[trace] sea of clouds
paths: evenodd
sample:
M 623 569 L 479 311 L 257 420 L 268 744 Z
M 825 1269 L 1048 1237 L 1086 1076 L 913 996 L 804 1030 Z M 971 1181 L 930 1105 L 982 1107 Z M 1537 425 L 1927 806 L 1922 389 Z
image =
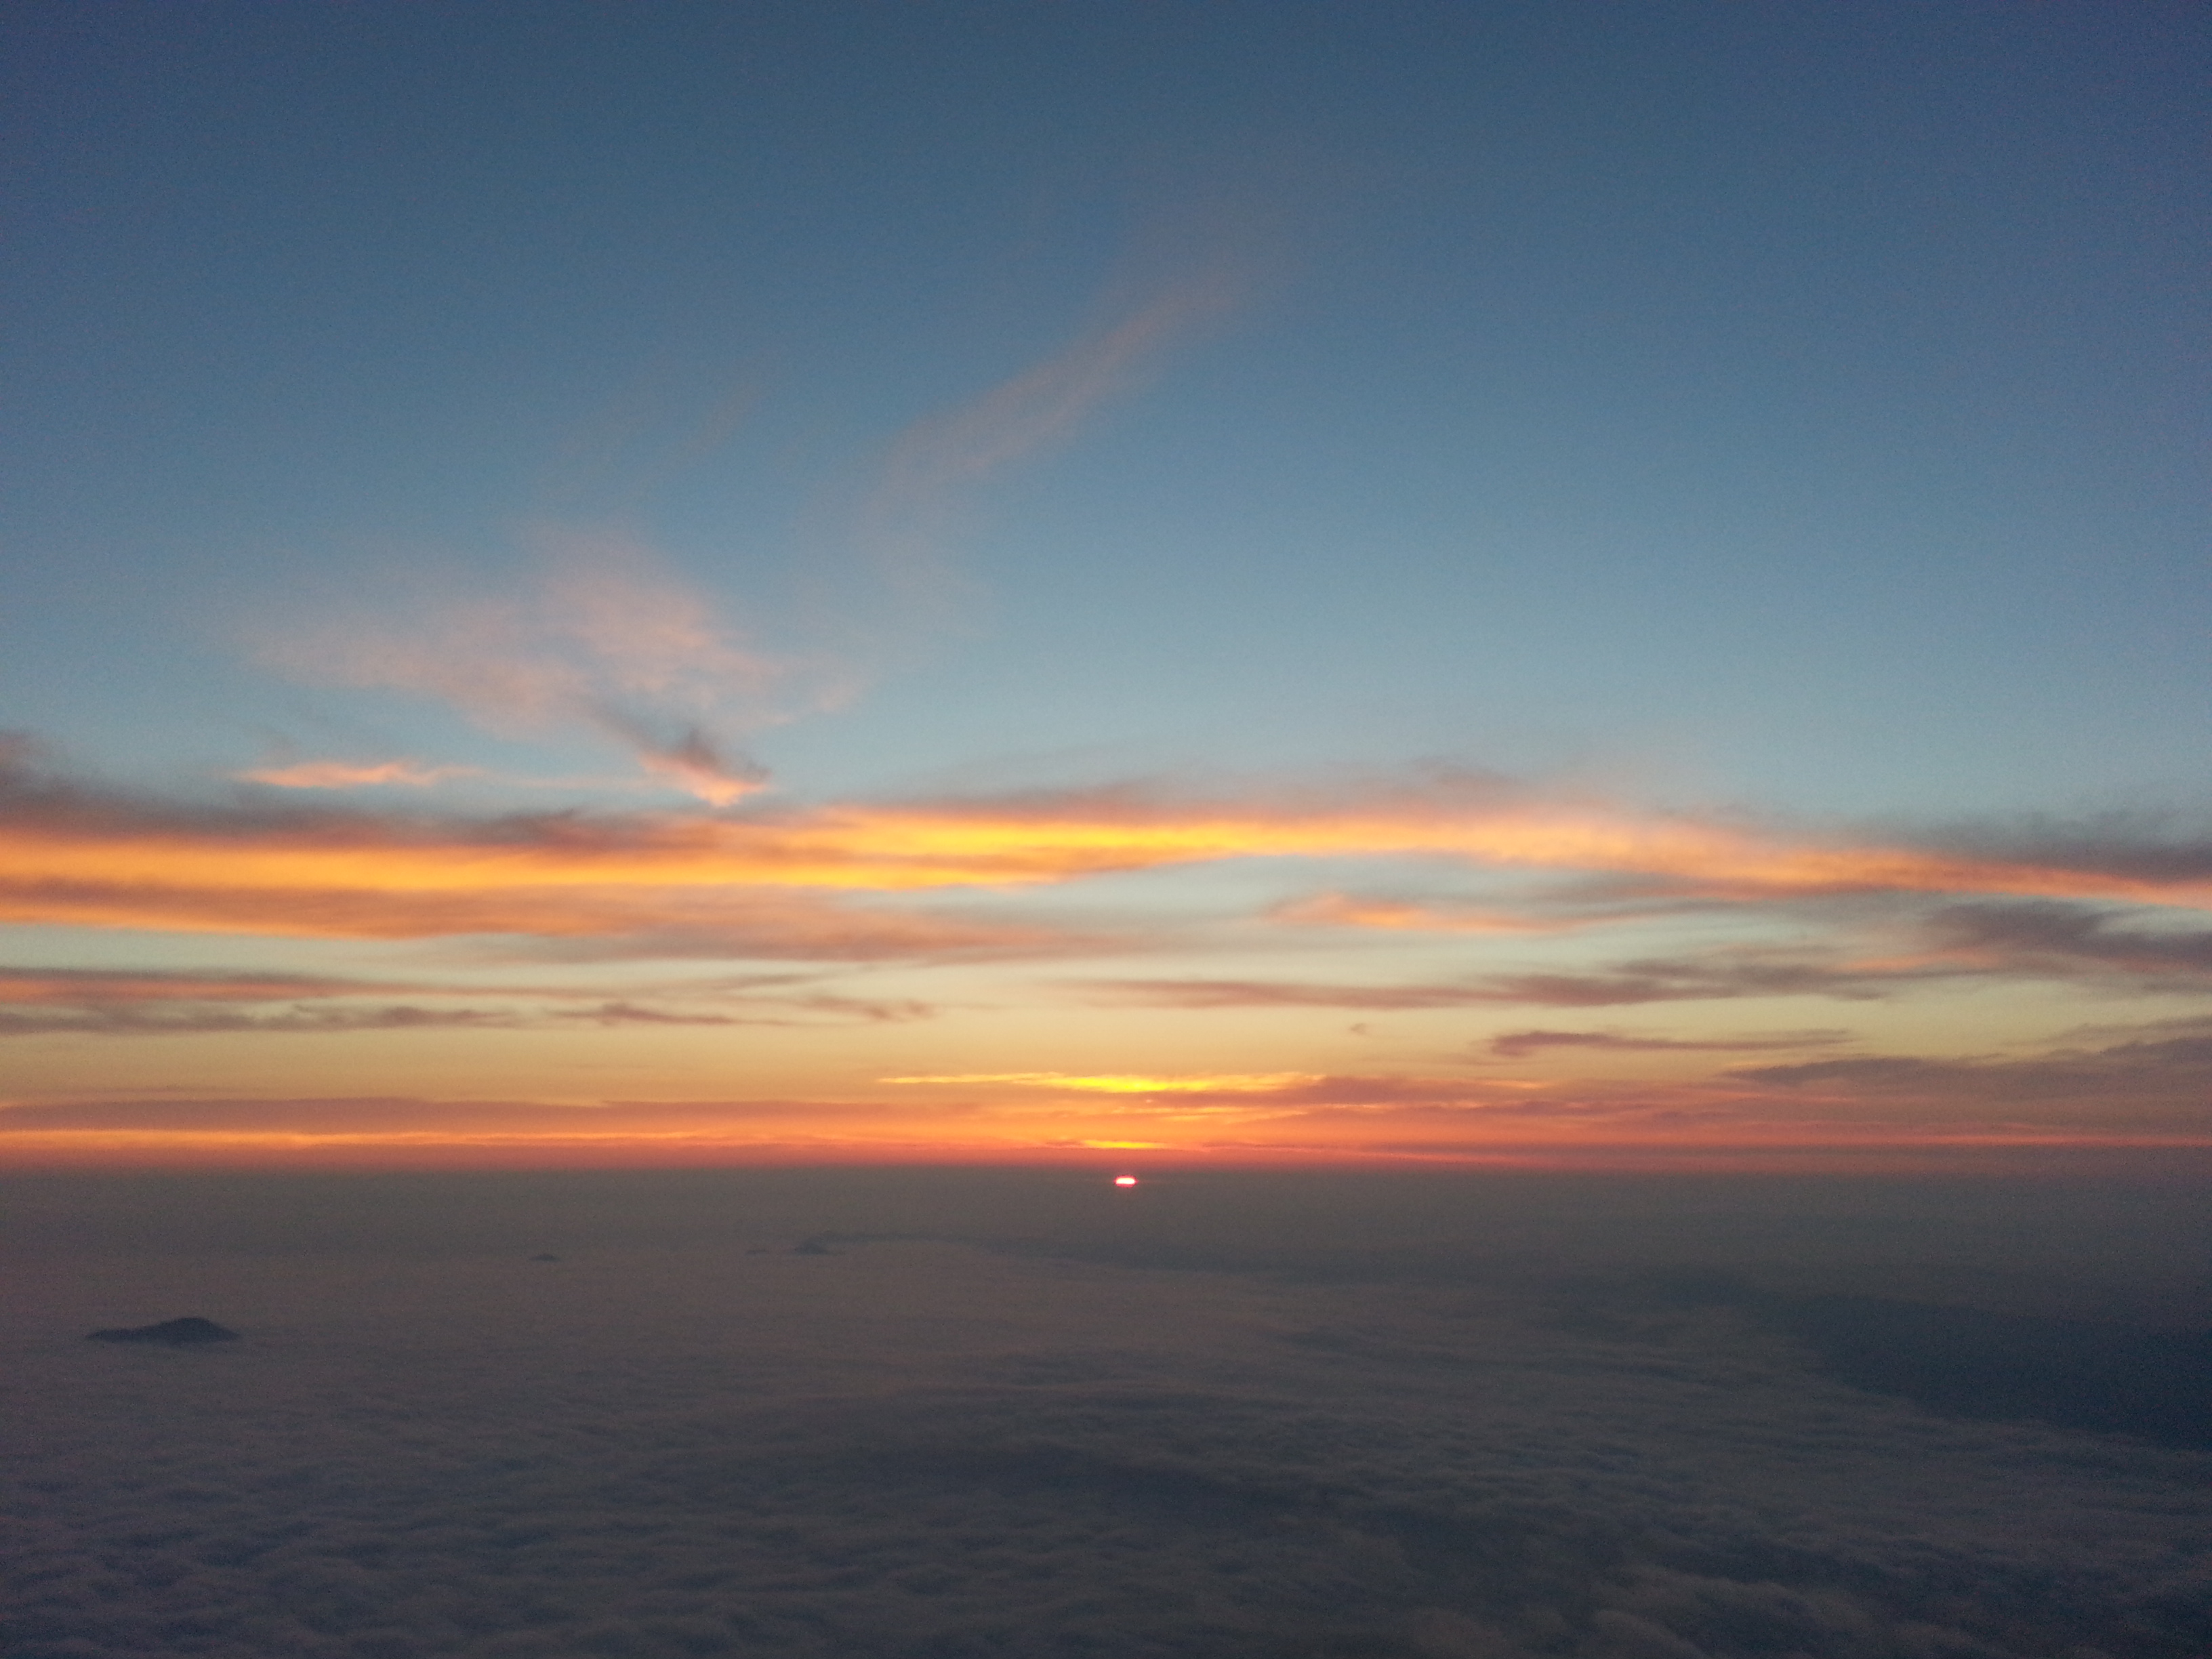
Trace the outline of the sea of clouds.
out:
M 2012 1333 L 2185 1331 L 2208 1307 L 2202 1194 L 2042 1184 L 1212 1175 L 1113 1192 L 1100 1174 L 869 1170 L 521 1176 L 19 1178 L 0 1184 L 6 1219 L 0 1431 L 7 1459 L 0 1650 L 14 1658 L 577 1659 L 711 1656 L 1242 1656 L 1419 1658 L 2191 1659 L 2212 1650 L 2212 1451 L 1852 1387 L 1806 1308 L 1949 1308 Z M 218 1319 L 246 1340 L 183 1350 L 86 1342 L 88 1331 L 191 1314 Z M 2033 1352 L 1987 1362 L 2030 1375 Z

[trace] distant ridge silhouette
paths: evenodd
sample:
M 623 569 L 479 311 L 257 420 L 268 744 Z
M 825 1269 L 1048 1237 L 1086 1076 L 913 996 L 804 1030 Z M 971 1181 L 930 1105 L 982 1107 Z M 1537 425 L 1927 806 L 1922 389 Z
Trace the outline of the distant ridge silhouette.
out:
M 147 1343 L 181 1346 L 241 1340 L 239 1334 L 201 1316 L 185 1316 L 144 1327 L 109 1328 L 91 1332 L 87 1340 L 121 1343 Z

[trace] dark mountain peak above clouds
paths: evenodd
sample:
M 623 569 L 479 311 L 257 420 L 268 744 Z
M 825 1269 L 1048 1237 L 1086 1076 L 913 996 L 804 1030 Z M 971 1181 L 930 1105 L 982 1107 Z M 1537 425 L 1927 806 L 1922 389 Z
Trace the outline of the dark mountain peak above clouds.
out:
M 185 1316 L 143 1327 L 106 1328 L 90 1333 L 88 1340 L 121 1343 L 150 1343 L 179 1346 L 240 1340 L 240 1334 L 200 1316 Z

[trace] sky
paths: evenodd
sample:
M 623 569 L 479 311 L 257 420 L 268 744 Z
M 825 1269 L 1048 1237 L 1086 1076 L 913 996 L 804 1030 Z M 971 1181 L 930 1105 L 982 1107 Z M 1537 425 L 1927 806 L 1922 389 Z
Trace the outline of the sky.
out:
M 1291 1164 L 1668 1169 L 2203 1170 L 2212 1021 L 2202 9 L 2172 4 L 304 4 L 18 5 L 6 21 L 9 470 L 0 536 L 0 1164 L 495 1166 L 957 1160 L 1157 1170 Z

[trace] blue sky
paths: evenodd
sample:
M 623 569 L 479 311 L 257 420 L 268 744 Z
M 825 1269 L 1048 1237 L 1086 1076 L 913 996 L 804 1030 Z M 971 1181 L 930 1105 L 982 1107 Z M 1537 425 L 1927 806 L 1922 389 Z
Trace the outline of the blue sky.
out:
M 289 767 L 412 768 L 328 796 L 363 811 L 769 811 L 1118 787 L 1367 791 L 1413 769 L 1505 774 L 1539 793 L 1883 842 L 2126 833 L 2191 847 L 2207 801 L 2202 11 L 2180 5 L 212 5 L 27 6 L 9 24 L 13 476 L 0 514 L 0 717 L 78 785 L 225 810 Z M 133 928 L 11 911 L 31 956 L 168 963 L 307 945 Z M 1300 888 L 1229 860 L 1197 872 L 1057 890 L 1054 913 L 1226 904 Z M 741 781 L 700 799 L 684 742 Z M 97 1091 L 81 1053 L 40 1087 Z M 2174 1020 L 2197 988 L 2160 981 L 2155 1015 Z

